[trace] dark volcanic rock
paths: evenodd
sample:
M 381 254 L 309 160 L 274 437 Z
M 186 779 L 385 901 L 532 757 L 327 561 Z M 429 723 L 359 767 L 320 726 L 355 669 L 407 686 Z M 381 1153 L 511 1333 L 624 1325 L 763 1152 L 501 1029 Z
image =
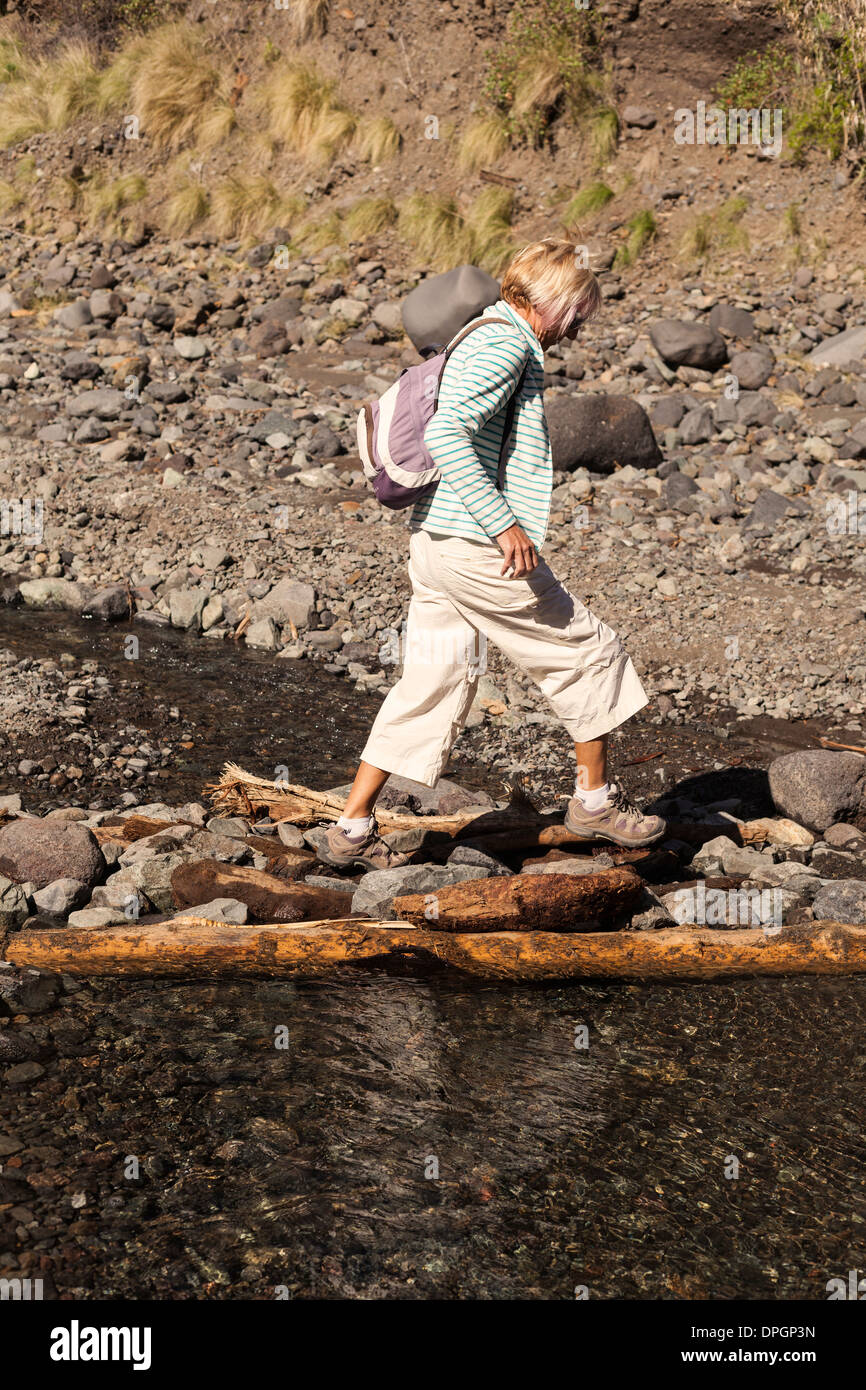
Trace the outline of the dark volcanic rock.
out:
M 744 340 L 749 340 L 754 337 L 756 329 L 751 312 L 723 303 L 714 306 L 708 317 L 709 326 L 714 330 Z
M 810 509 L 808 504 L 799 499 L 788 497 L 767 488 L 758 495 L 756 502 L 742 523 L 742 529 L 763 528 L 772 528 L 787 515 L 808 514 Z
M 647 415 L 637 402 L 627 397 L 589 394 L 577 396 L 558 396 L 548 402 L 546 411 L 555 468 L 570 471 L 582 466 L 597 472 L 612 472 L 615 466 L 630 464 L 637 468 L 653 468 L 661 462 L 662 457 Z
M 727 348 L 723 337 L 707 324 L 676 320 L 662 320 L 653 324 L 650 330 L 651 341 L 662 358 L 670 366 L 686 365 L 714 372 L 727 361 Z

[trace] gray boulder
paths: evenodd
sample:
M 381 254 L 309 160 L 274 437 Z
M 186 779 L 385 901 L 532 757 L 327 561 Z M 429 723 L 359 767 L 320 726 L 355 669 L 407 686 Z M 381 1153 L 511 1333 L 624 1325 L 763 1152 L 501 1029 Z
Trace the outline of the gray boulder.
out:
M 712 437 L 714 430 L 714 418 L 712 409 L 708 404 L 689 410 L 684 416 L 679 426 L 679 434 L 681 442 L 685 445 L 694 445 L 706 442 Z
M 123 912 L 112 908 L 87 906 L 88 907 L 72 912 L 68 919 L 69 926 L 90 929 L 119 925 L 123 925 L 128 919 Z
M 471 807 L 478 807 L 480 813 L 494 805 L 492 798 L 483 791 L 464 788 L 457 783 L 444 777 L 439 779 L 435 787 L 430 787 L 398 774 L 391 774 L 386 785 L 377 799 L 377 806 L 384 810 L 395 810 L 451 815 Z M 329 794 L 344 798 L 348 795 L 351 783 L 329 789 Z
M 729 371 L 736 377 L 740 387 L 748 391 L 757 391 L 767 383 L 775 368 L 775 363 L 772 355 L 765 351 L 750 350 L 734 354 L 729 363 Z
M 457 846 L 448 857 L 447 861 L 448 865 L 466 865 L 475 867 L 480 875 L 489 876 L 511 876 L 514 872 L 499 860 L 477 847 L 464 843 Z
M 243 925 L 248 922 L 249 910 L 247 904 L 236 899 L 223 897 L 214 899 L 204 904 L 196 905 L 194 909 L 184 908 L 174 915 L 180 917 L 186 917 L 191 915 L 210 920 Z
M 254 605 L 252 612 L 253 621 L 269 617 L 282 626 L 293 622 L 297 628 L 307 627 L 315 605 L 316 591 L 310 584 L 290 578 L 284 578 L 278 582 L 268 595 Z
M 123 301 L 117 293 L 110 289 L 102 288 L 93 291 L 90 296 L 89 305 L 91 313 L 95 319 L 112 321 L 124 312 L 125 306 Z
M 170 620 L 173 627 L 185 630 L 200 628 L 202 612 L 210 596 L 208 592 L 201 588 L 172 590 L 169 595 Z
M 115 585 L 100 590 L 89 597 L 83 609 L 83 616 L 90 617 L 104 621 L 115 621 L 125 619 L 130 616 L 130 603 L 127 591 L 123 586 Z
M 815 919 L 833 920 L 849 924 L 866 924 L 866 881 L 857 879 L 841 879 L 824 884 L 815 895 L 812 906 Z
M 496 280 L 477 266 L 463 265 L 445 273 L 427 278 L 406 297 L 402 307 L 402 318 L 405 331 L 419 352 L 427 348 L 444 346 L 468 323 L 499 298 L 500 286 Z
M 738 848 L 735 843 L 729 836 L 719 835 L 703 844 L 694 855 L 691 861 L 691 867 L 696 874 L 706 876 L 718 874 L 722 871 L 724 857 Z
M 65 877 L 55 880 L 33 894 L 33 902 L 38 912 L 65 917 L 72 911 L 82 906 L 88 899 L 90 891 L 88 885 L 77 879 Z
M 827 339 L 807 355 L 805 360 L 816 367 L 844 367 L 851 363 L 861 365 L 866 357 L 866 324 L 847 330 Z
M 19 587 L 19 595 L 27 607 L 62 609 L 80 613 L 87 599 L 87 591 L 80 583 L 60 578 L 44 578 L 23 581 Z
M 66 406 L 67 413 L 75 418 L 90 417 L 102 420 L 116 420 L 129 403 L 123 392 L 109 387 L 105 387 L 84 392 L 68 400 Z
M 31 882 L 38 890 L 60 879 L 75 879 L 90 887 L 100 880 L 105 870 L 105 863 L 97 841 L 85 826 L 72 822 L 67 823 L 32 817 L 23 817 L 0 828 L 0 872 L 17 883 Z
M 686 407 L 681 396 L 677 395 L 662 397 L 652 408 L 651 421 L 654 429 L 662 431 L 669 428 L 677 428 L 686 413 Z
M 18 883 L 0 875 L 0 927 L 20 927 L 29 915 L 27 896 Z
M 759 392 L 742 391 L 734 404 L 736 422 L 747 427 L 756 426 L 770 426 L 778 413 L 778 407 L 769 397 Z M 716 411 L 716 420 L 720 419 L 719 408 L 723 402 L 719 402 Z
M 700 493 L 700 489 L 694 479 L 676 469 L 664 481 L 664 498 L 667 505 L 674 509 L 687 511 L 696 509 L 697 503 L 690 500 L 696 495 Z M 688 501 L 691 506 L 684 506 Z
M 86 300 L 82 299 L 64 306 L 55 311 L 54 318 L 55 322 L 63 328 L 73 332 L 93 322 L 93 315 Z
M 780 813 L 813 831 L 822 832 L 847 815 L 855 815 L 863 805 L 866 794 L 866 759 L 855 753 L 820 749 L 799 751 L 781 756 L 772 762 L 768 770 L 770 789 L 774 804 Z
M 613 863 L 609 856 L 586 857 L 577 855 L 573 856 L 563 855 L 563 857 L 546 862 L 524 865 L 520 872 L 525 875 L 552 875 L 591 876 L 605 867 L 611 867 Z
M 638 900 L 631 912 L 630 921 L 631 930 L 653 930 L 673 924 L 675 920 L 668 907 L 649 887 L 644 887 Z
M 168 912 L 174 905 L 171 882 L 171 877 L 175 869 L 185 861 L 185 855 L 177 851 L 153 855 L 123 868 L 112 876 L 107 887 L 114 893 L 123 895 L 117 900 L 124 902 L 134 895 L 143 896 L 157 911 Z
M 622 112 L 624 124 L 642 129 L 650 129 L 655 126 L 657 118 L 654 112 L 648 108 L 637 105 L 627 105 Z
M 714 372 L 727 361 L 727 346 L 722 336 L 707 324 L 670 319 L 657 321 L 650 329 L 651 341 L 663 360 L 671 367 L 686 365 Z
M 648 417 L 640 405 L 628 397 L 616 395 L 586 394 L 557 396 L 549 402 L 546 412 L 552 448 L 554 468 L 569 471 L 582 467 L 598 472 L 612 472 L 616 465 L 630 464 L 636 468 L 654 468 L 661 462 L 662 457 Z
M 367 873 L 352 897 L 351 911 L 368 917 L 391 918 L 394 899 L 399 896 L 412 893 L 433 894 L 438 890 L 456 882 L 487 877 L 474 865 L 452 865 L 412 864 L 392 869 L 371 871 Z M 435 902 L 431 901 L 431 921 L 435 920 Z

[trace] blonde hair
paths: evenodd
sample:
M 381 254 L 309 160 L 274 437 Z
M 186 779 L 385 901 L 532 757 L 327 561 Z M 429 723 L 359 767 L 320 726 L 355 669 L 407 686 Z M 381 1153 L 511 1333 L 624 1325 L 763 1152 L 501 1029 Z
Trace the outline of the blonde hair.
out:
M 576 321 L 584 322 L 598 312 L 602 301 L 601 289 L 595 275 L 579 261 L 586 250 L 568 241 L 549 238 L 525 246 L 508 265 L 502 281 L 501 296 L 507 302 L 523 310 L 534 309 L 541 319 L 545 329 L 560 339 Z

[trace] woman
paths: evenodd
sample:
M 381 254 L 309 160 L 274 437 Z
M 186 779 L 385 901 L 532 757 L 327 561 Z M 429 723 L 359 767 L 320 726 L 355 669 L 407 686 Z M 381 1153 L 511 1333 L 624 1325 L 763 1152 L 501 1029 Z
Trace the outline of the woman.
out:
M 407 863 L 407 856 L 391 850 L 379 835 L 373 811 L 377 797 L 392 771 L 428 786 L 436 785 L 472 704 L 478 681 L 477 643 L 489 639 L 535 680 L 574 741 L 578 773 L 564 823 L 572 832 L 630 847 L 648 845 L 666 834 L 662 818 L 643 814 L 607 776 L 607 734 L 647 704 L 647 697 L 631 661 L 615 634 L 561 585 L 538 553 L 545 539 L 552 487 L 552 458 L 542 399 L 545 349 L 564 338 L 575 339 L 582 324 L 599 310 L 602 295 L 595 276 L 581 265 L 577 246 L 550 238 L 525 247 L 510 264 L 502 281 L 501 298 L 480 317 L 506 321 L 475 329 L 454 351 L 443 372 L 437 409 L 426 430 L 425 442 L 440 471 L 440 482 L 411 509 L 409 574 L 412 586 L 402 676 L 385 698 L 371 731 L 342 816 L 327 832 L 319 854 L 331 865 L 386 869 Z M 514 401 L 503 487 L 497 486 L 506 416 L 511 397 Z

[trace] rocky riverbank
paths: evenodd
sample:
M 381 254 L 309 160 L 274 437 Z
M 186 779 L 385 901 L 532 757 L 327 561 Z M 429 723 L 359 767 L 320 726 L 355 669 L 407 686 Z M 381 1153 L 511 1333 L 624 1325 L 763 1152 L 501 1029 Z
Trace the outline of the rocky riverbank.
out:
M 346 673 L 360 688 L 382 694 L 394 679 L 393 652 L 407 601 L 405 516 L 385 513 L 366 491 L 352 439 L 356 407 L 416 355 L 399 330 L 399 300 L 414 279 L 361 260 L 334 278 L 328 253 L 283 272 L 272 265 L 273 246 L 189 245 L 182 275 L 170 267 L 165 245 L 101 244 L 80 234 L 35 257 L 22 238 L 6 237 L 12 288 L 0 296 L 0 394 L 6 410 L 0 440 L 5 539 L 0 544 L 7 599 L 115 619 L 135 613 L 137 623 L 174 625 L 219 642 L 231 635 L 287 661 L 311 658 Z M 576 348 L 550 354 L 547 399 L 557 471 L 546 557 L 573 590 L 624 635 L 665 719 L 681 719 L 692 697 L 751 716 L 848 718 L 856 733 L 864 710 L 864 536 L 866 532 L 866 393 L 861 340 L 866 331 L 862 273 L 827 265 L 819 279 L 804 269 L 759 294 L 748 280 L 722 291 L 703 277 L 664 290 L 648 275 L 628 287 L 606 272 L 606 311 Z M 547 718 L 534 690 L 494 659 L 480 699 Z M 60 275 L 66 304 L 52 311 L 25 309 L 29 294 L 54 284 Z

